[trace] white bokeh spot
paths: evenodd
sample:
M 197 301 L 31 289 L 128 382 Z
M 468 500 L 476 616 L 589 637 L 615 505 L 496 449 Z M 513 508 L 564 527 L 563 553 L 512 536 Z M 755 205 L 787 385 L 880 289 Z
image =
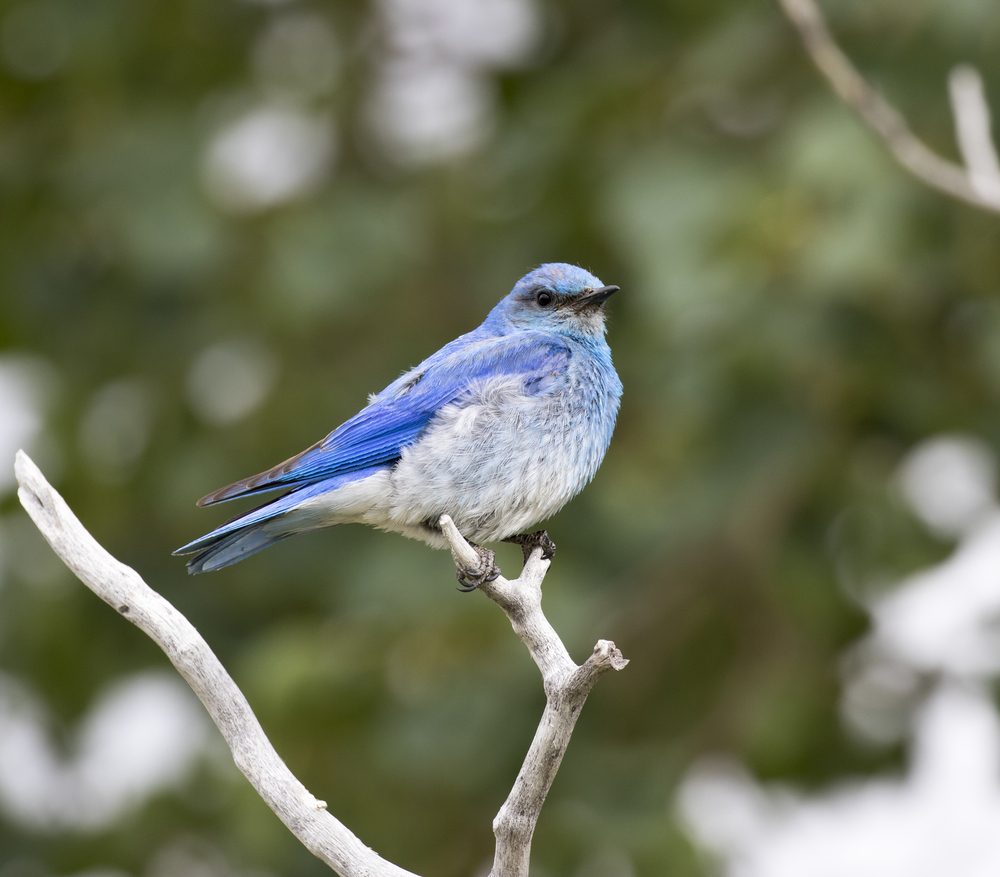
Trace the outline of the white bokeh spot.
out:
M 369 105 L 370 123 L 385 150 L 398 162 L 418 164 L 447 158 L 467 152 L 491 133 L 493 122 L 493 95 L 490 82 L 469 74 L 461 68 L 416 57 L 403 57 L 384 61 L 378 72 L 375 89 Z
M 959 540 L 952 554 L 936 565 L 909 576 L 888 592 L 881 588 L 869 590 L 863 604 L 872 617 L 872 632 L 846 652 L 842 667 L 845 678 L 841 709 L 847 728 L 874 746 L 908 740 L 908 763 L 902 775 L 858 780 L 809 794 L 785 786 L 760 783 L 737 762 L 707 759 L 688 770 L 675 798 L 678 810 L 694 841 L 717 856 L 725 877 L 936 877 L 991 877 L 1000 871 L 1000 721 L 989 685 L 1000 672 L 1000 513 L 995 497 L 995 460 L 988 446 L 972 437 L 948 435 L 923 442 L 906 457 L 894 482 L 915 513 L 938 534 Z
M 946 684 L 936 689 L 917 715 L 910 767 L 905 776 L 850 783 L 810 797 L 783 787 L 760 785 L 736 763 L 709 761 L 697 764 L 688 771 L 676 798 L 680 817 L 696 841 L 719 857 L 726 877 L 936 877 L 943 875 L 986 877 L 1000 873 L 1000 776 L 996 773 L 1000 756 L 1000 724 L 987 691 L 977 686 Z
M 496 103 L 494 71 L 522 66 L 529 62 L 541 38 L 541 18 L 534 0 L 481 0 L 459 4 L 448 0 L 381 0 L 379 7 L 386 48 L 380 59 L 366 109 L 367 123 L 382 151 L 398 165 L 421 165 L 447 160 L 470 151 L 490 135 L 495 127 Z
M 898 481 L 902 493 L 917 515 L 931 528 L 942 535 L 952 537 L 959 536 L 976 523 L 994 504 L 996 465 L 991 451 L 983 442 L 968 436 L 943 436 L 920 444 L 906 457 L 900 470 Z
M 138 378 L 124 378 L 106 385 L 95 393 L 84 412 L 79 431 L 79 441 L 90 471 L 105 480 L 112 482 L 127 478 L 146 450 L 152 431 L 153 408 L 151 390 Z
M 18 824 L 38 831 L 96 831 L 108 827 L 157 791 L 179 784 L 204 749 L 209 738 L 207 720 L 184 683 L 163 672 L 139 673 L 108 686 L 83 720 L 68 754 L 60 751 L 52 740 L 47 713 L 39 699 L 12 678 L 0 675 L 0 811 Z
M 332 119 L 278 103 L 268 103 L 250 111 L 223 126 L 208 143 L 203 163 L 203 178 L 208 194 L 223 209 L 237 213 L 251 213 L 278 205 L 301 196 L 317 188 L 331 169 L 335 151 L 335 134 Z
M 476 0 L 472 2 L 455 2 L 451 0 L 381 0 L 380 9 L 395 45 L 408 54 L 436 55 L 475 67 L 505 68 L 522 64 L 528 61 L 539 39 L 541 22 L 534 0 Z
M 237 421 L 248 415 L 262 403 L 272 388 L 277 376 L 277 357 L 261 343 L 251 338 L 232 338 L 215 343 L 204 350 L 194 360 L 187 374 L 187 393 L 190 404 L 195 413 L 206 422 L 220 425 Z
M 52 367 L 41 358 L 12 354 L 0 357 L 0 458 L 11 462 L 17 450 L 29 445 L 39 436 L 43 423 L 43 412 L 55 383 L 55 376 Z M 15 485 L 12 465 L 5 465 L 0 468 L 0 497 Z

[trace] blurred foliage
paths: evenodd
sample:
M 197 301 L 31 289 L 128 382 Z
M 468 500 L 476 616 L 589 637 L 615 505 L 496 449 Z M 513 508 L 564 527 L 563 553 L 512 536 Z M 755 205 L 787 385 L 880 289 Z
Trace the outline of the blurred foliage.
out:
M 221 520 L 192 501 L 212 488 L 276 462 L 317 439 L 407 366 L 474 325 L 523 272 L 540 261 L 577 261 L 625 290 L 613 304 L 609 337 L 626 391 L 616 438 L 596 482 L 550 524 L 561 551 L 546 585 L 547 612 L 577 657 L 600 635 L 615 638 L 633 664 L 593 692 L 539 826 L 535 847 L 538 875 L 678 876 L 712 873 L 676 824 L 672 793 L 685 768 L 699 753 L 733 752 L 760 776 L 810 784 L 887 768 L 899 754 L 858 744 L 838 722 L 838 654 L 865 626 L 849 589 L 915 569 L 947 551 L 910 520 L 893 492 L 892 474 L 905 449 L 931 434 L 962 429 L 1000 445 L 1000 257 L 996 218 L 941 199 L 902 173 L 817 78 L 775 5 L 595 0 L 533 6 L 538 37 L 524 60 L 479 73 L 492 102 L 479 139 L 454 155 L 409 160 L 379 144 L 368 102 L 386 54 L 385 4 L 19 0 L 0 6 L 1 346 L 36 369 L 44 424 L 29 448 L 94 534 L 186 612 L 232 671 L 288 764 L 366 842 L 407 868 L 441 877 L 472 874 L 489 858 L 491 819 L 508 790 L 540 714 L 537 674 L 499 612 L 480 597 L 455 594 L 448 557 L 398 537 L 350 526 L 291 541 L 222 574 L 190 580 L 171 550 Z M 164 664 L 157 650 L 79 586 L 51 559 L 9 492 L 3 497 L 0 664 L 49 703 L 56 735 L 65 741 L 99 689 L 120 675 Z M 156 852 L 176 837 L 216 849 L 240 873 L 323 874 L 221 756 L 98 834 L 39 831 L 0 821 L 0 859 L 39 873 L 67 874 L 100 866 L 145 875 Z M 338 47 L 332 83 L 294 101 L 337 129 L 327 168 L 292 197 L 248 210 L 212 195 L 205 154 L 225 121 L 271 97 L 259 60 L 261 39 L 289 15 L 324 20 Z M 982 3 L 854 2 L 829 10 L 846 49 L 934 146 L 953 154 L 944 75 L 959 60 L 977 64 L 1000 101 L 1000 22 Z M 516 569 L 516 551 L 502 549 L 503 565 Z

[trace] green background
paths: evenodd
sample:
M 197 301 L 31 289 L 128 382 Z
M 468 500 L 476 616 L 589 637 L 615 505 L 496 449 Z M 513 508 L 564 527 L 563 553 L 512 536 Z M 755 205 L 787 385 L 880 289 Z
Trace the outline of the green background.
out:
M 536 832 L 538 875 L 707 875 L 715 867 L 681 829 L 673 799 L 687 766 L 704 753 L 731 752 L 759 778 L 812 788 L 900 767 L 901 746 L 861 744 L 839 721 L 840 654 L 869 624 L 844 582 L 890 581 L 942 558 L 951 547 L 918 525 L 891 486 L 900 458 L 925 437 L 958 430 L 1000 444 L 1000 258 L 997 217 L 941 198 L 904 174 L 818 77 L 777 5 L 727 2 L 530 3 L 532 36 L 518 59 L 454 61 L 488 97 L 479 140 L 410 154 L 371 123 L 384 65 L 406 40 L 388 26 L 390 4 L 25 0 L 0 5 L 0 340 L 4 362 L 27 368 L 41 420 L 26 445 L 96 537 L 186 613 L 232 672 L 288 765 L 368 844 L 408 869 L 440 877 L 475 874 L 492 852 L 491 822 L 519 766 L 544 702 L 535 669 L 499 611 L 481 596 L 457 594 L 449 557 L 399 537 L 348 526 L 292 540 L 226 572 L 192 579 L 169 551 L 229 516 L 192 506 L 202 493 L 279 461 L 322 436 L 403 370 L 477 322 L 523 272 L 542 261 L 577 261 L 624 290 L 611 304 L 609 339 L 625 389 L 618 429 L 597 480 L 549 525 L 560 552 L 546 582 L 546 612 L 578 659 L 602 636 L 614 639 L 633 663 L 599 685 L 589 701 Z M 100 868 L 147 875 L 180 837 L 209 873 L 308 875 L 325 873 L 272 816 L 213 742 L 177 784 L 137 801 L 117 823 L 91 832 L 26 825 L 0 810 L 0 875 L 69 875 Z M 27 524 L 7 480 L 0 508 L 0 668 L 44 700 L 53 746 L 72 754 L 74 730 L 104 685 L 166 662 L 149 642 L 70 578 Z M 983 2 L 830 3 L 831 22 L 849 53 L 935 149 L 955 155 L 945 76 L 960 60 L 976 64 L 1000 101 L 1000 21 Z M 244 209 L 214 197 L 205 158 L 226 124 L 270 100 L 334 130 L 335 154 L 295 197 Z M 264 36 L 293 16 L 332 35 L 336 54 L 324 81 L 294 53 L 260 61 Z M 245 390 L 248 401 L 227 419 L 209 410 Z M 513 576 L 519 554 L 507 545 L 499 560 Z

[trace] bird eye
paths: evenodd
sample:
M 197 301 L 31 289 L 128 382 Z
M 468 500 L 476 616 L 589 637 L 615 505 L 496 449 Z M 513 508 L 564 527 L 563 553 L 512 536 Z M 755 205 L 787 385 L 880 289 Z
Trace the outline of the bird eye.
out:
M 536 293 L 536 302 L 541 307 L 548 307 L 553 301 L 553 296 L 551 292 L 543 290 Z

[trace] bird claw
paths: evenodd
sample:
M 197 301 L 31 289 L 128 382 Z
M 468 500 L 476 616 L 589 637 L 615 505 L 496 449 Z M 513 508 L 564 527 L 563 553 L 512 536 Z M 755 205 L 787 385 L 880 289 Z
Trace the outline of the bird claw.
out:
M 478 565 L 474 568 L 464 567 L 457 570 L 457 578 L 459 582 L 459 591 L 466 593 L 473 591 L 485 584 L 493 581 L 500 576 L 500 571 L 496 564 L 495 555 L 493 551 L 471 543 L 478 557 Z
M 519 534 L 509 537 L 503 541 L 520 545 L 522 549 L 524 563 L 526 563 L 535 547 L 542 547 L 542 559 L 549 560 L 554 557 L 556 550 L 556 545 L 545 530 L 540 530 L 531 533 Z

